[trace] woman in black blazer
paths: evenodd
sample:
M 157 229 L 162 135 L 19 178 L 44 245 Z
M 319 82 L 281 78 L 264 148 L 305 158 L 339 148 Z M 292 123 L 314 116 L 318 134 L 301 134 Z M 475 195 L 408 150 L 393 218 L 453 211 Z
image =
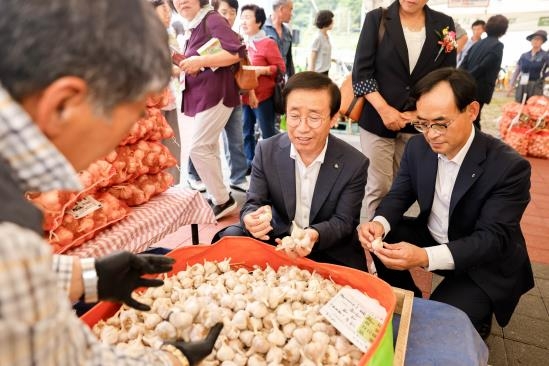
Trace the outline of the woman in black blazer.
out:
M 366 16 L 357 47 L 352 76 L 354 95 L 365 97 L 366 102 L 359 121 L 362 152 L 370 159 L 366 192 L 367 216 L 371 218 L 380 201 L 388 192 L 399 166 L 405 143 L 415 131 L 411 126 L 406 126 L 407 122 L 415 118 L 414 103 L 410 101 L 410 93 L 416 82 L 431 71 L 443 67 L 456 65 L 455 42 L 444 48 L 439 44 L 446 30 L 449 37 L 455 36 L 454 22 L 451 17 L 431 9 L 426 4 L 428 0 L 421 0 L 414 4 L 401 0 L 393 2 L 386 10 L 381 8 L 370 11 Z
M 477 82 L 477 100 L 480 105 L 480 110 L 474 124 L 479 130 L 481 128 L 480 124 L 481 112 L 483 106 L 490 103 L 495 86 L 496 81 L 501 68 L 504 45 L 498 39 L 506 33 L 509 24 L 508 19 L 502 15 L 496 15 L 489 18 L 485 26 L 485 30 L 487 37 L 475 43 L 468 52 L 460 66 L 460 68 L 467 70 Z

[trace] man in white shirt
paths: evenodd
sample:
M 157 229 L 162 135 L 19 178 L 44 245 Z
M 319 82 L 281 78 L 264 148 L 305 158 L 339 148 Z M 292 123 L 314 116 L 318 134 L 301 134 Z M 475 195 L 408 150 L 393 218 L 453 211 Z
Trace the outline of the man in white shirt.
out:
M 285 102 L 288 133 L 276 135 L 259 143 L 253 160 L 250 187 L 240 216 L 241 224 L 226 228 L 217 236 L 250 236 L 274 245 L 283 237 L 290 235 L 292 224 L 305 229 L 306 250 L 293 253 L 316 261 L 336 264 L 366 270 L 366 259 L 355 229 L 359 221 L 367 174 L 368 160 L 359 150 L 330 134 L 330 129 L 337 122 L 340 99 L 339 89 L 327 76 L 308 71 L 296 74 L 288 80 L 283 92 Z
M 479 103 L 474 100 L 476 84 L 468 73 L 458 69 L 445 68 L 431 72 L 416 85 L 417 119 L 412 125 L 423 134 L 410 139 L 406 148 L 399 173 L 389 193 L 382 201 L 372 221 L 361 225 L 357 228 L 362 246 L 372 252 L 379 276 L 394 286 L 413 290 L 417 296 L 422 296 L 408 270 L 417 266 L 444 275 L 442 283 L 434 290 L 430 298 L 453 305 L 467 313 L 473 324 L 484 338 L 488 336 L 493 312 L 501 327 L 507 324 L 521 295 L 533 287 L 533 276 L 519 222 L 530 198 L 530 164 L 506 144 L 474 128 L 472 124 L 479 112 Z M 417 200 L 421 210 L 417 218 L 405 218 L 404 213 Z M 372 243 L 375 238 L 384 238 L 383 247 L 374 249 Z

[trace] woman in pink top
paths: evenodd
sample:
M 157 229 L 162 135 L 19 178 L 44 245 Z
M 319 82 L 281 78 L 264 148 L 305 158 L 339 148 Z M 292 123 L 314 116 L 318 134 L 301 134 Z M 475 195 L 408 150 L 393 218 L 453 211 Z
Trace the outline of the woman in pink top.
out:
M 249 95 L 243 95 L 242 99 L 243 105 L 243 118 L 244 150 L 249 166 L 253 160 L 255 148 L 255 136 L 254 132 L 256 120 L 259 122 L 262 138 L 265 139 L 279 133 L 275 128 L 275 115 L 273 97 L 277 70 L 285 74 L 285 64 L 275 41 L 267 36 L 261 29 L 266 20 L 265 10 L 257 5 L 250 4 L 242 7 L 241 14 L 241 29 L 247 46 L 248 54 L 251 63 L 254 67 L 258 76 L 258 87 Z

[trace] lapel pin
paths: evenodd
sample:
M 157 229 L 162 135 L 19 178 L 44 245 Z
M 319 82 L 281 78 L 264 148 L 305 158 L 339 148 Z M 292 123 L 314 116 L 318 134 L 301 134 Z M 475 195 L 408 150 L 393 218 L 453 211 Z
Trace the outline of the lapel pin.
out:
M 472 177 L 473 179 L 476 175 L 474 172 L 472 175 Z
M 335 170 L 336 169 L 340 168 L 339 167 L 339 166 L 336 162 L 334 165 Z

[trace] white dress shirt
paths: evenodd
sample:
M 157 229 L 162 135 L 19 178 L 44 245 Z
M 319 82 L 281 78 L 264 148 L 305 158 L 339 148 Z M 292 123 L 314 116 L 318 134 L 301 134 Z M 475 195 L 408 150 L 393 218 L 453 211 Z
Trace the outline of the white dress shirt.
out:
M 448 240 L 449 211 L 451 198 L 455 182 L 462 164 L 475 136 L 475 129 L 471 125 L 471 133 L 466 143 L 454 157 L 449 160 L 443 154 L 438 154 L 438 166 L 436 179 L 435 190 L 431 212 L 429 216 L 427 226 L 431 235 L 440 245 L 429 247 L 425 247 L 429 260 L 428 271 L 441 270 L 454 270 L 455 264 L 452 256 L 447 244 Z M 385 231 L 385 236 L 390 232 L 390 224 L 383 216 L 377 216 L 372 220 L 380 222 L 383 226 Z
M 293 144 L 291 144 L 290 157 L 295 160 L 296 195 L 296 207 L 294 221 L 301 228 L 305 228 L 309 226 L 310 212 L 314 192 L 320 168 L 324 160 L 327 148 L 328 139 L 326 139 L 325 146 L 321 152 L 309 166 L 305 165 Z

